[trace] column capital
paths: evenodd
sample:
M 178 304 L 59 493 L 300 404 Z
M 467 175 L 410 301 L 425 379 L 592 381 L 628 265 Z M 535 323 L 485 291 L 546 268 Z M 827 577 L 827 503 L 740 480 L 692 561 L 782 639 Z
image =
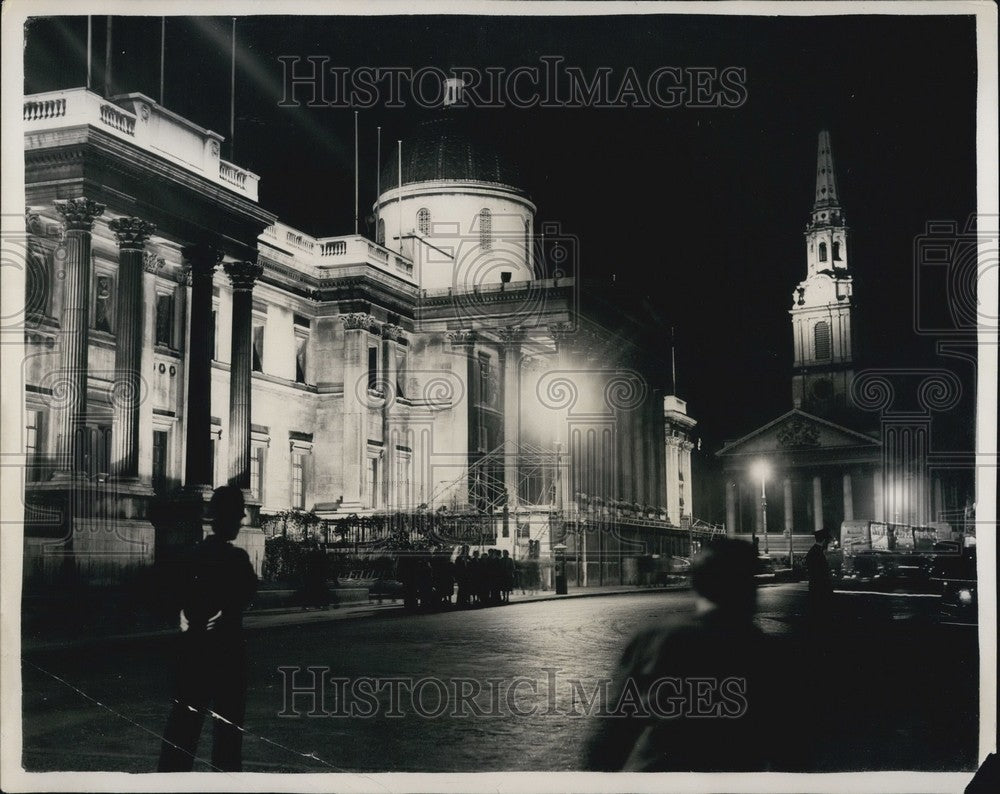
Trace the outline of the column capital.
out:
M 232 285 L 234 291 L 252 291 L 256 280 L 259 279 L 263 272 L 263 266 L 260 262 L 242 261 L 230 262 L 224 264 L 224 269 L 231 281 Z
M 475 343 L 476 336 L 474 331 L 465 329 L 460 329 L 448 332 L 447 336 L 450 342 L 455 346 L 466 346 Z
M 381 334 L 383 338 L 393 341 L 399 341 L 403 339 L 404 332 L 403 328 L 397 325 L 389 323 L 384 323 L 381 328 Z
M 104 212 L 105 205 L 84 197 L 79 197 L 65 200 L 55 200 L 54 205 L 56 210 L 63 216 L 67 231 L 92 231 L 94 220 Z
M 161 257 L 150 251 L 145 251 L 143 257 L 143 267 L 146 272 L 155 274 L 165 265 L 165 261 L 163 257 Z
M 26 207 L 25 212 L 25 231 L 32 234 L 38 233 L 40 222 L 40 215 L 39 211 L 31 207 Z
M 201 243 L 185 246 L 182 250 L 183 257 L 191 266 L 192 276 L 206 276 L 211 277 L 222 258 L 223 253 L 219 248 L 206 244 Z
M 345 330 L 378 330 L 378 324 L 376 320 L 372 315 L 361 312 L 341 315 Z
M 108 227 L 115 235 L 120 248 L 130 250 L 142 250 L 149 238 L 156 229 L 156 225 L 136 217 L 124 217 L 115 219 L 109 222 Z
M 504 344 L 508 346 L 513 346 L 524 340 L 526 333 L 524 329 L 520 326 L 508 326 L 496 330 L 497 338 Z

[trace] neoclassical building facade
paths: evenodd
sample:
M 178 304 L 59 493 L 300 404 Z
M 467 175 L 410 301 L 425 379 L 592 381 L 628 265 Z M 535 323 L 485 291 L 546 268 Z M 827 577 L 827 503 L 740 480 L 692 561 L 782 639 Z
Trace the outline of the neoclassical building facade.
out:
M 682 517 L 690 517 L 690 429 L 684 404 L 660 388 L 661 374 L 631 332 L 610 332 L 599 311 L 590 312 L 575 266 L 574 240 L 554 225 L 535 230 L 535 207 L 496 153 L 455 130 L 447 116 L 423 126 L 387 167 L 374 208 L 377 240 L 358 235 L 314 237 L 283 223 L 258 203 L 258 176 L 221 158 L 222 137 L 172 113 L 141 93 L 104 98 L 83 88 L 30 96 L 24 102 L 27 228 L 26 354 L 23 369 L 27 578 L 71 577 L 108 582 L 174 553 L 203 535 L 207 496 L 220 483 L 237 484 L 248 496 L 248 525 L 239 537 L 259 568 L 265 549 L 260 517 L 291 510 L 315 513 L 321 519 L 423 514 L 480 515 L 479 543 L 544 557 L 563 544 L 585 580 L 589 563 L 570 529 L 592 522 L 597 499 L 604 526 L 611 526 L 598 574 L 625 578 L 623 559 L 666 549 L 677 538 Z

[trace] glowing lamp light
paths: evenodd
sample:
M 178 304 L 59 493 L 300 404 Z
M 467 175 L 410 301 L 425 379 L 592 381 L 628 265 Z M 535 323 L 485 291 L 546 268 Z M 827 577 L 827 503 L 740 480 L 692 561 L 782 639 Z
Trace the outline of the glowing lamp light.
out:
M 766 460 L 759 460 L 752 463 L 751 472 L 755 479 L 765 481 L 769 478 L 771 472 L 771 468 L 769 464 Z

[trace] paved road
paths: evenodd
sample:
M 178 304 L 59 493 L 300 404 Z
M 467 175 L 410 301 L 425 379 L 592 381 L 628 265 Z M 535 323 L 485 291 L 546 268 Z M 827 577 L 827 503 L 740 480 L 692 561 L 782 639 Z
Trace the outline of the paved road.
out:
M 569 682 L 578 678 L 589 693 L 597 679 L 610 673 L 623 645 L 641 623 L 692 609 L 690 594 L 660 592 L 520 604 L 479 610 L 419 615 L 393 615 L 273 627 L 248 633 L 252 665 L 244 753 L 246 771 L 431 771 L 570 770 L 578 768 L 578 751 L 590 728 Z M 955 769 L 973 766 L 976 747 L 975 630 L 947 630 L 930 623 L 934 599 L 871 595 L 838 595 L 848 636 L 816 661 L 832 717 L 821 729 L 805 705 L 801 711 L 802 731 L 821 731 L 807 766 L 816 769 Z M 63 651 L 48 649 L 26 653 L 23 669 L 25 767 L 31 770 L 108 770 L 138 772 L 154 770 L 170 692 L 170 646 L 167 640 L 151 639 Z M 334 716 L 287 715 L 285 666 L 324 668 L 353 682 L 368 675 L 384 682 L 374 699 L 350 692 L 339 702 L 337 686 L 329 685 L 321 709 Z M 776 640 L 775 662 L 802 676 L 808 672 L 794 636 L 803 607 L 802 586 L 784 585 L 761 588 L 759 623 Z M 442 679 L 447 697 L 442 717 L 421 716 L 438 711 L 440 684 L 425 682 L 416 701 L 409 690 L 383 681 L 391 678 Z M 335 716 L 348 702 L 363 710 L 376 703 L 373 717 Z M 775 698 L 798 698 L 798 682 Z M 390 716 L 394 689 L 403 716 Z M 292 706 L 304 713 L 311 705 L 300 696 Z M 539 682 L 536 694 L 527 682 L 511 687 L 519 677 Z M 459 688 L 472 698 L 461 705 L 456 697 Z M 200 750 L 208 750 L 207 729 Z M 304 671 L 294 683 L 307 684 Z

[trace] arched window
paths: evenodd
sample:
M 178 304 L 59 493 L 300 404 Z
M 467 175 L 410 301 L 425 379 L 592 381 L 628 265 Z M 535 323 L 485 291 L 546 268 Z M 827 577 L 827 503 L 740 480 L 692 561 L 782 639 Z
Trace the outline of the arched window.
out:
M 430 235 L 431 221 L 430 211 L 426 208 L 421 208 L 417 213 L 417 230 L 420 235 L 426 236 Z
M 833 261 L 841 261 L 841 244 L 838 240 L 833 243 Z
M 827 244 L 824 242 L 820 242 L 819 247 L 819 262 L 827 262 Z
M 479 214 L 479 218 L 480 244 L 481 248 L 488 250 L 492 248 L 492 217 L 489 209 L 483 208 Z
M 825 360 L 831 358 L 831 336 L 829 323 L 825 321 L 818 321 L 814 327 L 814 338 L 815 358 L 818 360 Z
M 380 245 L 385 245 L 385 222 L 383 218 L 379 218 L 377 222 L 376 239 L 376 243 Z

